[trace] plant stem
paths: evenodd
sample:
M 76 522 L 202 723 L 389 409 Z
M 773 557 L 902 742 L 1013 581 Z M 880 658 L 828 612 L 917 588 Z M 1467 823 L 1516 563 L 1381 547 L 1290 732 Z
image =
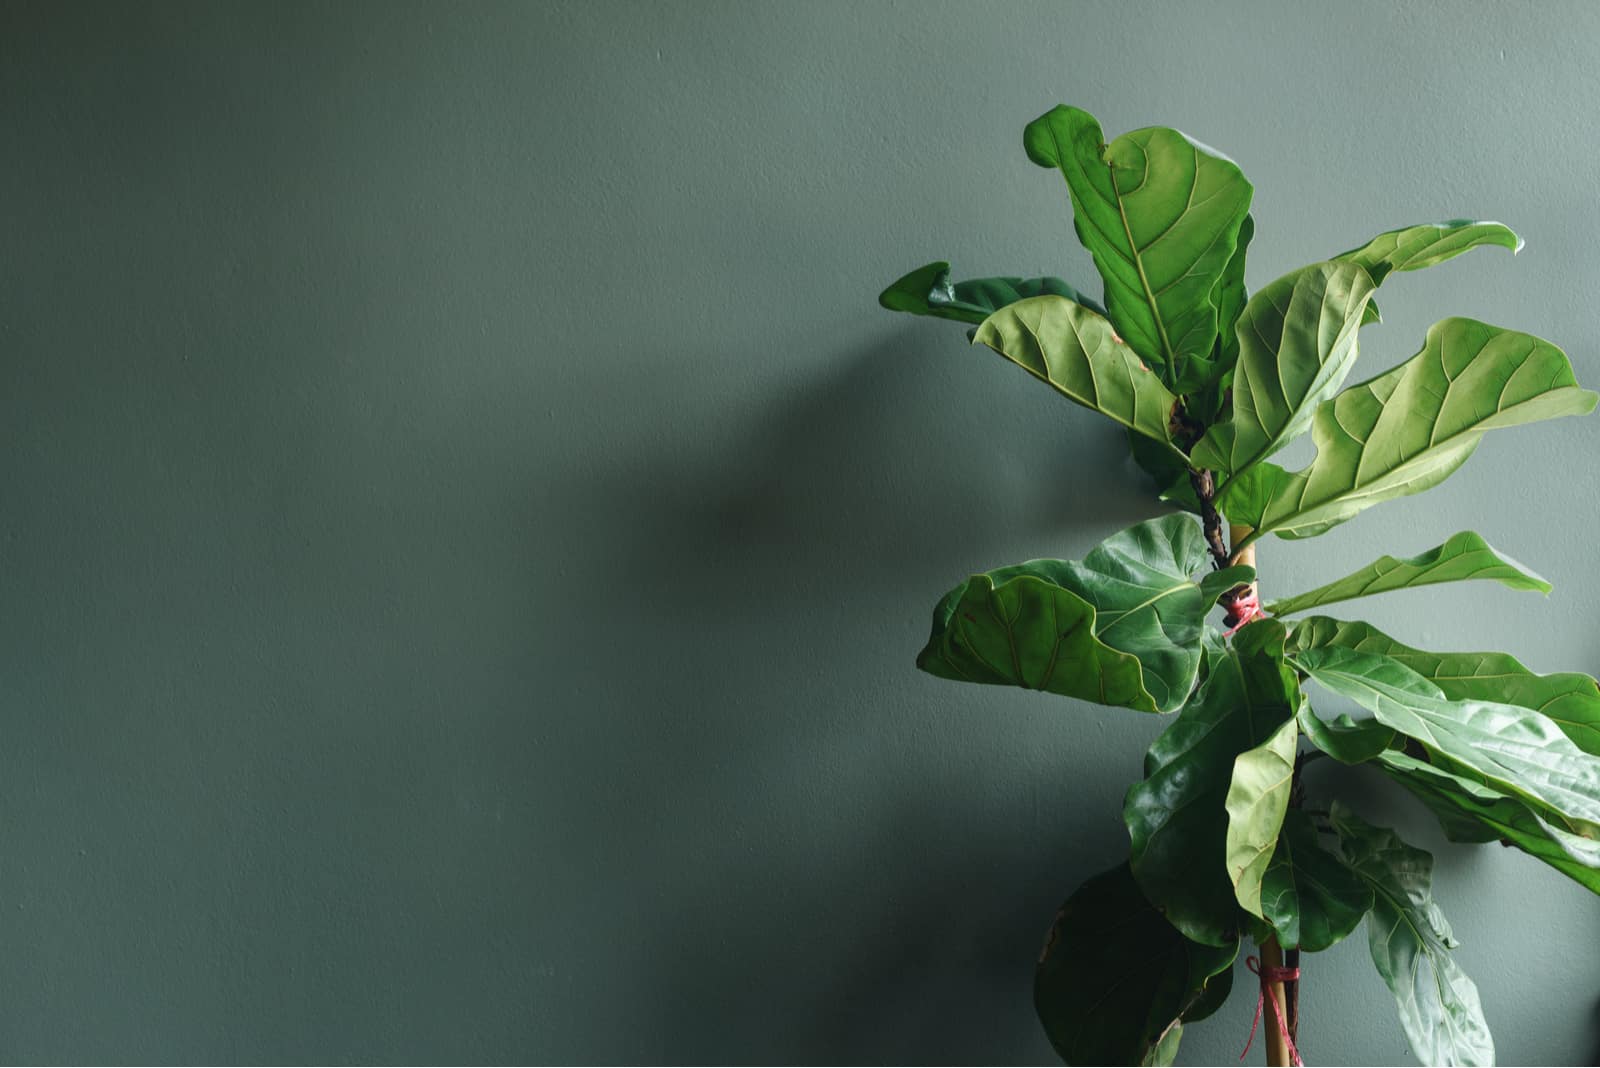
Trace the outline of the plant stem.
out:
M 1264 1012 L 1266 1064 L 1270 1066 L 1287 1066 L 1291 1064 L 1285 1033 L 1278 1026 L 1276 1014 L 1269 1005 Z M 1260 946 L 1262 974 L 1270 974 L 1271 970 L 1281 968 L 1284 964 L 1282 951 L 1275 936 Z M 1280 982 L 1263 983 L 1269 999 L 1275 999 L 1280 1011 L 1287 1012 L 1284 985 Z
M 1221 536 L 1222 520 L 1214 505 L 1215 491 L 1213 474 L 1208 470 L 1190 469 L 1191 484 L 1200 503 L 1204 535 L 1215 566 L 1218 570 L 1228 565 L 1228 553 Z

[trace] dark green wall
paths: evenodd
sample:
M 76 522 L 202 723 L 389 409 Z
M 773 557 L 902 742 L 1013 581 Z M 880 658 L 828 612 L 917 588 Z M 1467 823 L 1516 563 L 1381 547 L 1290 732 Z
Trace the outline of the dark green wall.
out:
M 1059 180 L 1025 162 L 1020 127 L 1058 100 L 1093 109 L 1112 131 L 1165 122 L 1230 152 L 1257 183 L 1253 284 L 1399 224 L 1463 215 L 1505 219 L 1529 241 L 1518 259 L 1489 251 L 1386 288 L 1387 325 L 1364 334 L 1368 372 L 1411 353 L 1431 320 L 1460 312 L 1544 334 L 1567 348 L 1588 384 L 1600 382 L 1596 201 L 1599 8 L 1586 4 L 1334 4 L 588 3 L 12 3 L 0 8 L 0 708 L 0 1059 L 24 1061 L 1048 1061 L 1029 1003 L 1031 962 L 1057 900 L 1124 850 L 1119 799 L 1159 721 L 1020 693 L 946 685 L 912 670 L 933 600 L 968 571 L 1037 555 L 1072 555 L 1156 508 L 1132 486 L 1117 438 L 939 324 L 892 318 L 872 301 L 886 280 L 937 256 L 973 273 L 1055 273 L 1089 284 Z M 1386 551 L 1411 554 L 1471 527 L 1557 582 L 1550 600 L 1483 587 L 1373 602 L 1370 618 L 1419 644 L 1507 647 L 1540 668 L 1600 669 L 1596 420 L 1502 434 L 1442 489 L 1373 512 L 1317 542 L 1264 546 L 1268 589 L 1320 582 Z M 1600 995 L 1600 902 L 1519 854 L 1445 847 L 1416 806 L 1359 777 L 1363 808 L 1439 854 L 1438 887 L 1508 1063 L 1593 1063 Z M 1409 1055 L 1360 937 L 1308 962 L 1303 1043 L 1314 1063 L 1401 1063 Z M 1233 1063 L 1254 1002 L 1239 996 L 1187 1042 L 1189 1062 Z

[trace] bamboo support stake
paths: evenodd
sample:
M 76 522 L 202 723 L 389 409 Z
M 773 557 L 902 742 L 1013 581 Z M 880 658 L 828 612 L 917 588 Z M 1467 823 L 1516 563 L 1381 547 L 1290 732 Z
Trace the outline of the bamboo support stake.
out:
M 1291 1062 L 1285 1033 L 1278 1023 L 1278 1013 L 1286 1012 L 1284 984 L 1279 981 L 1262 984 L 1268 997 L 1277 1004 L 1277 1014 L 1269 1004 L 1262 1013 L 1265 1036 L 1266 1065 L 1271 1066 L 1290 1066 Z M 1260 947 L 1262 975 L 1272 975 L 1274 970 L 1283 967 L 1282 951 L 1277 940 L 1274 936 Z

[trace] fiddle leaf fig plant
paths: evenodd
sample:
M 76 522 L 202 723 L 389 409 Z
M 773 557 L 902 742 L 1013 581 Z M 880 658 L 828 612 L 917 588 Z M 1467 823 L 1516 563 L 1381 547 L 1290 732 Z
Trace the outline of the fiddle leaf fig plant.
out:
M 1309 796 L 1301 769 L 1316 757 L 1371 767 L 1415 795 L 1454 842 L 1509 844 L 1600 893 L 1600 687 L 1586 674 L 1537 675 L 1507 654 L 1420 651 L 1360 621 L 1303 614 L 1378 594 L 1447 582 L 1491 580 L 1515 590 L 1550 591 L 1550 583 L 1466 530 L 1413 557 L 1383 556 L 1347 577 L 1260 603 L 1253 564 L 1262 537 L 1314 538 L 1384 501 L 1431 489 L 1462 466 L 1489 431 L 1593 410 L 1597 395 L 1579 388 L 1565 354 L 1547 340 L 1468 318 L 1447 318 L 1430 329 L 1416 354 L 1388 371 L 1351 385 L 1363 326 L 1379 319 L 1374 294 L 1395 274 L 1434 266 L 1482 245 L 1518 251 L 1521 239 L 1501 223 L 1461 220 L 1404 227 L 1289 273 L 1249 295 L 1244 284 L 1253 188 L 1235 162 L 1176 130 L 1152 126 L 1108 140 L 1092 115 L 1061 105 L 1025 127 L 1027 158 L 1064 177 L 1076 230 L 1104 284 L 1101 304 L 1056 278 L 954 280 L 944 261 L 915 269 L 882 292 L 884 308 L 968 323 L 972 340 L 1125 431 L 1133 457 L 1174 510 L 1111 535 L 1081 561 L 1037 559 L 970 576 L 940 600 L 918 667 L 945 680 L 1026 688 L 1170 719 L 1124 799 L 1128 860 L 1071 892 L 1053 924 L 1036 974 L 1035 1005 L 1053 1047 L 1068 1064 L 1173 1064 L 1185 1025 L 1213 1013 L 1227 997 L 1243 942 L 1256 943 L 1269 1064 L 1296 1063 L 1301 954 L 1329 949 L 1365 922 L 1374 967 L 1396 997 L 1400 1027 L 1425 1064 L 1492 1065 L 1495 1052 L 1476 987 L 1450 956 L 1457 941 L 1431 891 L 1432 857 L 1331 799 Z M 1316 455 L 1298 471 L 1271 462 L 1287 444 L 1309 431 Z

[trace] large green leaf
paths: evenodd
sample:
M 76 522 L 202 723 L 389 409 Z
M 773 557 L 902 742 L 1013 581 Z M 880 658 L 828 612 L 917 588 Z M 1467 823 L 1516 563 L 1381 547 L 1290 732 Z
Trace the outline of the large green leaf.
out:
M 1143 897 L 1126 864 L 1089 879 L 1061 906 L 1035 973 L 1035 1007 L 1056 1053 L 1069 1065 L 1127 1065 L 1170 1062 L 1173 1024 L 1206 998 L 1209 988 L 1232 981 L 1229 969 L 1237 953 L 1238 941 L 1222 947 L 1201 946 L 1188 941 Z
M 1107 314 L 1118 331 L 1176 393 L 1188 393 L 1225 371 L 1213 359 L 1218 333 L 1219 280 L 1228 272 L 1254 190 L 1233 162 L 1173 129 L 1151 127 L 1124 134 L 1107 145 L 1098 121 L 1079 109 L 1059 105 L 1027 126 L 1023 140 L 1030 159 L 1042 166 L 1059 169 L 1066 179 L 1074 210 L 1076 232 L 1104 278 Z
M 1169 425 L 1176 398 L 1126 344 L 1119 342 L 1107 319 L 1062 297 L 1044 296 L 1020 301 L 997 312 L 982 323 L 974 338 L 1082 406 L 1101 413 L 1162 446 L 1174 464 L 1186 464 L 1186 456 L 1171 444 Z
M 1347 868 L 1342 860 L 1320 847 L 1316 825 L 1305 811 L 1289 810 L 1286 816 L 1262 884 L 1261 899 L 1264 918 L 1272 925 L 1282 948 L 1319 952 L 1334 945 L 1353 931 L 1373 905 L 1372 888 Z
M 1591 832 L 1600 827 L 1600 759 L 1582 752 L 1555 724 L 1537 712 L 1514 705 L 1475 700 L 1451 701 L 1433 684 L 1395 659 L 1341 647 L 1334 646 L 1294 652 L 1291 661 L 1328 690 L 1349 698 L 1371 711 L 1378 721 L 1419 742 L 1432 753 L 1466 769 L 1497 790 L 1521 798 L 1579 831 Z
M 1391 371 L 1347 390 L 1318 408 L 1312 426 L 1318 454 L 1308 467 L 1293 474 L 1264 461 L 1234 476 L 1218 498 L 1230 521 L 1255 528 L 1243 545 L 1270 531 L 1291 538 L 1318 535 L 1375 503 L 1428 489 L 1442 481 L 1466 460 L 1487 430 L 1556 417 L 1586 413 L 1595 407 L 1596 394 L 1578 388 L 1564 353 L 1538 338 L 1467 319 L 1452 317 L 1432 326 L 1422 351 Z
M 1431 584 L 1471 580 L 1495 580 L 1513 589 L 1549 593 L 1552 585 L 1510 558 L 1502 556 L 1479 535 L 1471 531 L 1455 534 L 1443 544 L 1412 558 L 1401 559 L 1386 555 L 1346 577 L 1307 592 L 1271 603 L 1266 610 L 1276 615 L 1284 615 L 1350 599 Z
M 1238 354 L 1232 386 L 1233 412 L 1231 421 L 1214 426 L 1192 452 L 1194 466 L 1225 473 L 1241 470 L 1272 454 L 1309 428 L 1317 406 L 1332 397 L 1343 383 L 1357 356 L 1357 339 L 1362 312 L 1375 286 L 1358 264 L 1329 262 L 1310 265 L 1280 278 L 1252 295 L 1237 324 Z
M 1495 221 L 1452 220 L 1443 223 L 1416 225 L 1386 232 L 1375 237 L 1365 245 L 1338 255 L 1335 259 L 1357 263 L 1367 270 L 1377 285 L 1390 273 L 1417 270 L 1436 265 L 1481 245 L 1498 245 L 1517 253 L 1522 247 L 1522 240 L 1510 229 Z
M 1049 277 L 1030 278 L 1008 277 L 981 278 L 952 283 L 949 262 L 936 261 L 908 273 L 890 285 L 879 296 L 879 304 L 886 309 L 974 324 L 979 324 L 995 311 L 1024 299 L 1046 294 L 1061 296 L 1098 311 L 1100 305 L 1060 279 Z
M 1290 716 L 1263 742 L 1237 756 L 1225 801 L 1228 820 L 1225 855 L 1228 872 L 1239 905 L 1255 916 L 1262 917 L 1262 881 L 1274 851 L 1288 803 L 1296 756 L 1298 735 L 1295 717 Z
M 1447 836 L 1456 841 L 1476 842 L 1504 840 L 1545 862 L 1592 891 L 1600 894 L 1600 842 L 1557 828 L 1523 803 L 1471 778 L 1391 750 L 1380 758 L 1379 766 L 1424 802 L 1438 816 Z
M 1375 966 L 1396 998 L 1401 1024 L 1417 1058 L 1425 1065 L 1494 1065 L 1494 1050 L 1476 986 L 1455 963 L 1448 951 L 1459 944 L 1431 894 L 1432 856 L 1401 841 L 1395 833 L 1365 823 L 1336 801 L 1331 815 L 1347 865 L 1374 891 L 1374 905 L 1367 922 L 1370 950 Z
M 1213 651 L 1209 656 L 1205 682 L 1171 725 L 1152 745 L 1145 759 L 1145 779 L 1128 789 L 1123 815 L 1130 834 L 1132 868 L 1147 897 L 1190 939 L 1220 945 L 1234 937 L 1237 912 L 1234 887 L 1226 864 L 1230 823 L 1227 805 L 1237 757 L 1271 739 L 1292 717 L 1299 697 L 1297 680 L 1282 660 L 1284 628 L 1273 620 L 1245 626 L 1230 648 Z
M 1173 514 L 1132 526 L 1101 543 L 1080 562 L 1037 560 L 974 576 L 948 594 L 935 609 L 932 634 L 916 663 L 931 674 L 963 681 L 1020 686 L 1147 712 L 1169 711 L 1181 705 L 1193 687 L 1198 669 L 1203 619 L 1221 593 L 1254 575 L 1249 567 L 1213 571 L 1199 524 L 1189 515 Z M 1189 576 L 1205 571 L 1199 583 Z
M 1600 687 L 1592 677 L 1579 673 L 1535 674 L 1509 654 L 1495 652 L 1429 653 L 1401 644 L 1365 622 L 1336 620 L 1328 617 L 1310 617 L 1294 625 L 1291 644 L 1297 649 L 1339 646 L 1393 658 L 1433 683 L 1448 699 L 1501 702 L 1537 711 L 1552 721 L 1584 752 L 1600 756 Z

